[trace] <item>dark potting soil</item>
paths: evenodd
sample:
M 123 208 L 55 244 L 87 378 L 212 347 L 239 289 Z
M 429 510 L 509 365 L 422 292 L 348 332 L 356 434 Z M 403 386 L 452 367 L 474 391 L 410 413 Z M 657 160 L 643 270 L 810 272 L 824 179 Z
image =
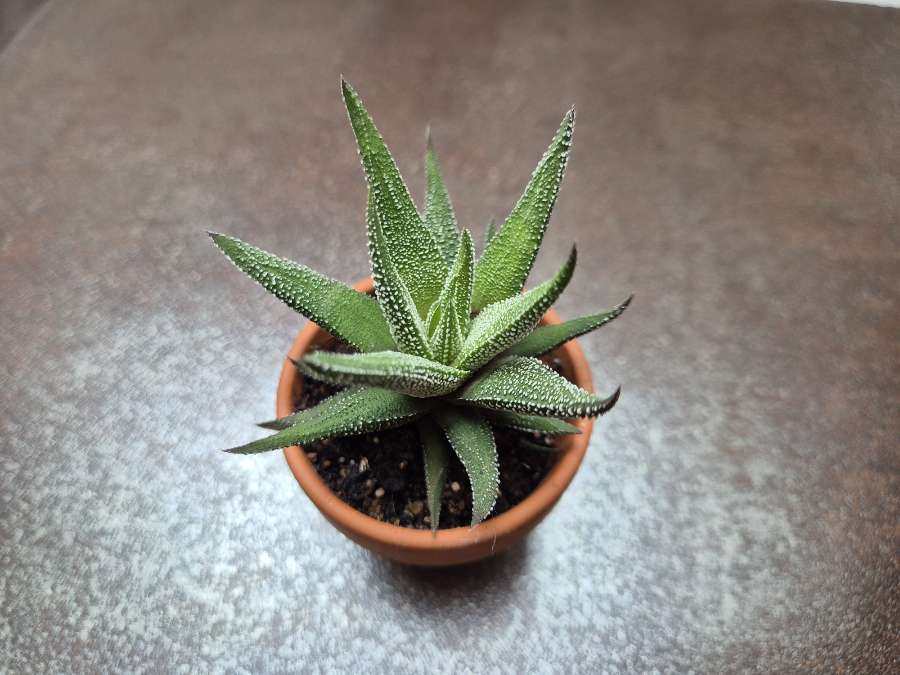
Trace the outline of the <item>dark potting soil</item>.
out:
M 359 511 L 384 522 L 419 529 L 430 529 L 431 521 L 427 506 L 422 452 L 415 426 L 408 426 L 360 435 L 330 439 L 305 445 L 306 454 L 324 481 L 336 495 Z M 547 436 L 501 429 L 494 427 L 500 475 L 500 494 L 490 517 L 503 513 L 522 501 L 538 486 L 556 462 L 556 452 Z M 440 529 L 471 525 L 472 500 L 467 475 L 458 458 L 451 453 L 451 462 L 443 491 Z M 295 405 L 296 410 L 309 409 L 341 388 L 305 376 L 303 390 Z M 350 352 L 344 344 L 328 346 L 331 351 Z M 551 366 L 559 370 L 559 362 L 551 362 Z

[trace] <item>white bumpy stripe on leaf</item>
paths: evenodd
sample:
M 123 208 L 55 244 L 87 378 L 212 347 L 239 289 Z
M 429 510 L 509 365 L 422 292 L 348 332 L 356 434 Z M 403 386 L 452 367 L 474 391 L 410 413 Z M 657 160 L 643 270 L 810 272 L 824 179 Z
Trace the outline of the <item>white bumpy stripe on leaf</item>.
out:
M 450 458 L 446 440 L 435 424 L 426 418 L 422 418 L 417 424 L 423 451 L 424 466 L 425 470 L 426 497 L 430 515 L 432 531 L 437 531 L 439 524 L 442 494 L 448 472 Z
M 466 370 L 473 370 L 485 364 L 492 358 L 520 340 L 530 332 L 566 287 L 573 274 L 577 256 L 574 246 L 567 261 L 552 279 L 525 293 L 491 305 L 485 308 L 473 319 L 469 333 L 459 355 L 453 364 L 457 367 Z
M 456 217 L 446 188 L 441 173 L 437 158 L 433 148 L 430 131 L 427 136 L 427 145 L 425 161 L 426 189 L 424 222 L 431 231 L 443 255 L 448 266 L 452 264 L 457 255 L 458 243 L 458 233 Z
M 378 388 L 358 387 L 342 391 L 320 402 L 317 406 L 299 412 L 270 424 L 287 425 L 284 429 L 273 435 L 226 451 L 237 454 L 252 454 L 311 442 L 326 438 L 360 434 L 403 425 L 426 413 L 433 405 L 429 401 Z
M 633 296 L 631 296 L 623 302 L 609 311 L 570 320 L 559 324 L 540 326 L 519 342 L 506 351 L 504 355 L 535 356 L 540 356 L 553 350 L 568 341 L 602 327 L 622 314 L 629 305 Z
M 276 256 L 229 236 L 210 232 L 213 241 L 234 264 L 276 297 L 334 335 L 362 352 L 389 350 L 395 346 L 382 311 L 375 299 L 299 264 Z
M 529 357 L 509 357 L 501 360 L 469 382 L 456 394 L 456 398 L 463 404 L 549 417 L 593 417 L 605 413 L 615 405 L 620 393 L 619 388 L 608 398 L 602 399 L 582 389 L 561 376 L 537 359 Z
M 371 209 L 376 212 L 384 233 L 384 254 L 394 266 L 416 305 L 419 315 L 423 317 L 440 292 L 447 269 L 447 265 L 431 232 L 421 219 L 391 154 L 356 92 L 342 78 L 342 90 L 346 107 L 357 141 L 360 157 L 369 187 Z
M 478 309 L 512 296 L 521 290 L 533 264 L 558 194 L 570 149 L 575 116 L 573 107 L 565 116 L 553 140 L 537 166 L 523 194 L 503 225 L 491 239 L 476 267 L 473 297 L 473 308 Z
M 297 366 L 303 373 L 320 380 L 340 385 L 361 384 L 388 389 L 416 397 L 431 397 L 447 394 L 458 388 L 470 373 L 419 356 L 390 351 L 361 354 L 346 354 L 322 351 L 307 354 Z
M 499 494 L 499 472 L 496 447 L 493 434 L 488 423 L 476 414 L 451 407 L 447 407 L 436 411 L 436 417 L 455 453 L 463 465 L 468 475 L 473 495 L 472 527 L 476 525 L 489 515 L 493 509 Z

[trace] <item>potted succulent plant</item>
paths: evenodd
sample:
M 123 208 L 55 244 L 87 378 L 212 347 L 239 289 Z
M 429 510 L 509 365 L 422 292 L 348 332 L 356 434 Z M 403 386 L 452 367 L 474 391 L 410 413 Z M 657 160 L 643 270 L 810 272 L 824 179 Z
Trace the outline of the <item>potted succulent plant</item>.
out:
M 527 291 L 523 290 L 555 202 L 568 157 L 574 122 L 574 109 L 568 112 L 514 209 L 499 229 L 490 226 L 484 252 L 477 258 L 469 230 L 460 232 L 430 141 L 426 155 L 426 205 L 421 217 L 381 136 L 356 92 L 342 79 L 342 90 L 368 186 L 367 226 L 372 277 L 351 288 L 299 264 L 275 256 L 226 235 L 210 233 L 217 246 L 242 270 L 311 322 L 297 338 L 281 373 L 276 420 L 262 425 L 278 432 L 226 452 L 259 453 L 282 448 L 298 481 L 326 518 L 352 539 L 389 558 L 413 564 L 442 565 L 472 561 L 503 550 L 525 536 L 550 509 L 570 482 L 585 452 L 593 418 L 612 409 L 620 390 L 607 397 L 594 396 L 588 364 L 573 338 L 604 325 L 624 312 L 631 298 L 611 310 L 561 323 L 550 308 L 571 280 L 576 261 L 575 247 L 554 277 Z M 420 473 L 402 481 L 425 499 L 408 501 L 400 517 L 384 518 L 385 491 L 371 477 L 370 459 L 353 449 L 361 447 L 405 471 L 414 465 Z M 527 495 L 504 500 L 505 513 L 491 518 L 501 492 L 499 453 L 513 470 L 526 466 L 538 483 Z M 461 513 L 470 519 L 465 526 L 442 528 L 442 504 L 449 492 L 468 494 L 465 506 L 447 513 L 456 526 Z M 356 505 L 338 496 L 322 478 L 336 470 L 339 481 L 353 481 Z M 323 459 L 309 449 L 344 438 L 350 439 L 339 458 Z M 447 483 L 455 467 L 464 469 L 464 478 Z

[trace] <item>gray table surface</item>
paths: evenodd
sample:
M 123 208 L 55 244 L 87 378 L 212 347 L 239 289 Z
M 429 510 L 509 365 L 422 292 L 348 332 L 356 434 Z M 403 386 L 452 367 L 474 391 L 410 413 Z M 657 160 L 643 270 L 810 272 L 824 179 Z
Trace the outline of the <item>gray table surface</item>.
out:
M 50 2 L 0 55 L 0 672 L 426 672 L 471 673 L 650 672 L 898 672 L 900 664 L 900 11 L 872 7 L 782 2 L 355 3 Z M 558 507 L 524 546 L 485 564 L 449 571 L 417 572 L 377 560 L 333 531 L 300 491 L 279 454 L 245 458 L 221 455 L 216 448 L 255 437 L 254 422 L 271 416 L 280 362 L 302 320 L 236 272 L 212 247 L 203 230 L 224 230 L 350 282 L 367 274 L 363 220 L 365 188 L 337 86 L 341 71 L 360 89 L 419 199 L 424 128 L 429 121 L 460 219 L 481 235 L 489 218 L 506 216 L 567 106 L 576 102 L 579 115 L 569 172 L 532 280 L 546 278 L 577 240 L 581 265 L 558 307 L 565 317 L 607 307 L 634 291 L 634 307 L 615 324 L 582 340 L 601 390 L 623 384 L 622 402 L 597 426 L 584 466 Z

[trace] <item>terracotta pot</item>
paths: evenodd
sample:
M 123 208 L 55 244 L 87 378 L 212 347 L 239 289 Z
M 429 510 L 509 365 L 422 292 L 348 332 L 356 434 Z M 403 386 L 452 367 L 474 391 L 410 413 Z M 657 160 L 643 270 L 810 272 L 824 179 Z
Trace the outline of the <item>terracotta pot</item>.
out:
M 325 484 L 300 447 L 292 446 L 284 450 L 287 462 L 297 481 L 321 513 L 341 532 L 355 542 L 380 555 L 402 563 L 425 566 L 444 566 L 473 562 L 499 553 L 522 540 L 551 510 L 573 478 L 585 454 L 593 427 L 593 419 L 579 419 L 576 423 L 583 434 L 560 437 L 558 442 L 561 449 L 558 461 L 540 485 L 523 501 L 503 514 L 486 520 L 474 528 L 462 527 L 439 530 L 435 535 L 430 531 L 407 528 L 382 522 L 360 512 L 341 500 Z M 310 321 L 298 334 L 284 362 L 277 391 L 276 414 L 280 417 L 291 414 L 302 387 L 303 377 L 290 361 L 299 359 L 313 345 L 324 344 L 332 339 L 329 334 Z M 593 391 L 591 373 L 582 349 L 575 341 L 570 341 L 558 350 L 564 375 L 587 391 Z M 360 291 L 370 293 L 374 291 L 371 279 L 366 279 L 353 286 Z M 561 322 L 556 312 L 551 310 L 543 318 L 542 323 L 554 324 Z

